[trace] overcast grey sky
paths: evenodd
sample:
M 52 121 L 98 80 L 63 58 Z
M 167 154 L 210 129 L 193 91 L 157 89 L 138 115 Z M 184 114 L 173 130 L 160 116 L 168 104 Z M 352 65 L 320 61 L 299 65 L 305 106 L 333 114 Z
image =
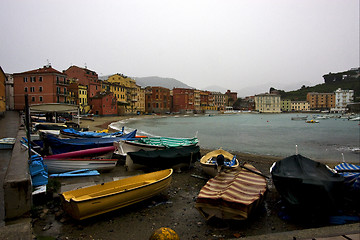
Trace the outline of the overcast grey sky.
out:
M 322 74 L 347 70 L 359 66 L 359 0 L 183 0 L 110 0 L 104 1 L 82 0 L 0 0 L 0 23 L 1 29 L 0 64 L 5 72 L 10 73 L 32 70 L 47 65 L 47 58 L 54 68 L 61 71 L 72 65 L 85 66 L 101 75 L 113 74 L 117 72 L 136 77 L 155 76 L 175 78 L 193 87 L 203 89 L 211 85 L 218 85 L 230 89 L 240 89 L 259 85 L 270 82 L 277 88 L 289 84 L 297 86 L 323 83 Z

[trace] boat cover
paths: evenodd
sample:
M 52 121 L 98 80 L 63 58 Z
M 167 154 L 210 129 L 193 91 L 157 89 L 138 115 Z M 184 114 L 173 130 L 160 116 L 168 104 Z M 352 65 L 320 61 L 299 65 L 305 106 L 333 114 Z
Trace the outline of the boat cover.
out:
M 227 215 L 232 216 L 233 219 L 242 220 L 246 219 L 252 210 L 259 204 L 260 204 L 267 189 L 267 183 L 264 177 L 240 167 L 235 169 L 227 170 L 210 179 L 202 189 L 201 189 L 196 202 L 196 208 L 202 212 L 206 209 L 212 208 L 222 212 L 222 218 L 226 218 Z M 253 166 L 249 164 L 245 164 L 244 166 L 256 172 L 260 172 Z M 212 216 L 205 216 L 208 218 Z
M 134 163 L 148 166 L 156 168 L 167 168 L 181 163 L 185 163 L 190 164 L 196 161 L 200 158 L 200 150 L 199 146 L 193 145 L 191 146 L 177 147 L 173 147 L 165 149 L 150 151 L 141 150 L 136 152 L 128 152 L 129 157 L 130 156 Z
M 114 146 L 105 146 L 107 147 L 92 148 L 81 150 L 63 153 L 59 154 L 44 156 L 44 159 L 57 159 L 72 158 L 87 157 L 95 155 L 100 155 L 105 154 L 110 152 L 114 152 L 115 148 Z
M 33 186 L 37 186 L 46 185 L 48 182 L 48 175 L 47 168 L 43 161 L 43 158 L 40 156 L 36 155 L 32 155 L 29 162 L 29 169 L 32 180 L 32 184 Z
M 68 172 L 53 174 L 50 175 L 50 177 L 74 177 L 91 176 L 97 176 L 101 174 L 96 170 L 86 169 L 82 169 L 80 170 L 70 171 Z
M 333 172 L 325 165 L 319 162 L 314 161 L 301 155 L 293 155 L 276 162 L 271 169 L 271 173 L 274 184 L 279 193 L 290 205 L 317 208 L 331 208 L 336 206 L 340 202 L 343 195 L 342 189 L 344 181 L 343 176 Z
M 336 166 L 335 165 L 335 170 L 341 175 L 345 177 L 344 183 L 352 189 L 358 191 L 360 191 L 360 166 L 344 162 Z
M 195 138 L 181 138 L 161 137 L 151 137 L 149 138 L 142 138 L 138 140 L 136 140 L 136 142 L 144 144 L 160 146 L 171 147 L 175 147 L 192 145 L 196 145 L 198 142 L 198 138 L 194 137 Z
M 60 129 L 60 133 L 64 135 L 67 135 L 75 137 L 84 138 L 94 138 L 103 137 L 110 136 L 108 137 L 115 136 L 119 136 L 125 134 L 121 131 L 120 131 L 112 133 L 99 132 L 89 131 L 79 131 L 72 128 L 66 128 L 64 129 Z
M 112 146 L 114 142 L 122 140 L 131 140 L 135 139 L 137 129 L 134 131 L 125 135 L 119 137 L 91 138 L 76 138 L 62 139 L 55 136 L 51 134 L 46 134 L 44 141 L 50 146 L 53 154 L 59 154 L 74 151 L 82 150 L 92 148 L 97 148 L 101 147 Z

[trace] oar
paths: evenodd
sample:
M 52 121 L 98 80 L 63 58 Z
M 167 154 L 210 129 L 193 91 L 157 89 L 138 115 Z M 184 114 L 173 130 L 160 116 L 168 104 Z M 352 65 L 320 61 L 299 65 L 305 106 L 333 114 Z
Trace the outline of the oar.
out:
M 251 172 L 264 177 L 268 179 L 269 179 L 269 177 L 261 173 L 248 168 L 244 166 L 245 162 L 243 163 L 240 165 L 239 164 L 240 167 L 245 169 Z

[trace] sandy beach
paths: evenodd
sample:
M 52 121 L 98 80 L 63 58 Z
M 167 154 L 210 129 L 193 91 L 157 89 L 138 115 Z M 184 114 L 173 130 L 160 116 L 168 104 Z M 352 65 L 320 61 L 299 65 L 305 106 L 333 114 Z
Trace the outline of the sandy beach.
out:
M 250 236 L 319 227 L 329 225 L 322 217 L 309 215 L 304 219 L 300 216 L 296 219 L 284 216 L 280 197 L 270 179 L 268 179 L 268 191 L 264 203 L 255 214 L 245 221 L 228 221 L 214 220 L 206 221 L 194 206 L 199 191 L 205 184 L 208 178 L 202 171 L 198 162 L 193 167 L 174 172 L 170 187 L 163 193 L 155 197 L 137 204 L 79 222 L 72 219 L 62 210 L 61 205 L 56 193 L 52 195 L 56 197 L 37 205 L 33 212 L 33 225 L 34 235 L 38 237 L 45 236 L 51 239 L 149 239 L 153 231 L 161 227 L 168 227 L 176 231 L 181 239 L 205 240 L 210 239 L 233 239 Z M 281 159 L 276 157 L 255 155 L 238 152 L 234 152 L 241 161 L 252 164 L 266 176 L 270 176 L 269 167 L 276 161 Z M 110 181 L 114 178 L 127 176 L 140 173 L 148 170 L 140 169 L 133 173 L 126 171 L 123 160 L 119 160 L 117 167 L 112 171 L 93 178 L 89 177 L 75 181 L 80 182 L 92 181 L 98 184 L 104 181 Z M 111 122 L 123 120 L 132 117 L 154 117 L 152 116 L 115 116 L 113 117 L 99 117 L 92 121 L 85 120 L 81 122 L 81 127 L 87 127 L 91 130 L 99 130 L 106 129 Z M 60 184 L 64 186 L 74 184 L 74 180 L 62 179 Z M 210 149 L 201 149 L 201 155 L 207 153 Z

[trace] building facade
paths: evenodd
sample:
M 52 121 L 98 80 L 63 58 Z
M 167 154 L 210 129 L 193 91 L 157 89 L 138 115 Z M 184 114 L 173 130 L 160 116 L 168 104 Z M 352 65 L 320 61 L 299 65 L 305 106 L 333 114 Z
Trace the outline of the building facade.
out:
M 24 110 L 25 104 L 25 99 L 24 95 L 27 94 L 28 95 L 29 105 L 33 104 L 52 103 L 70 103 L 69 96 L 68 87 L 69 85 L 66 74 L 63 73 L 53 68 L 49 65 L 48 65 L 41 68 L 20 73 L 13 73 L 14 83 L 14 110 Z
M 307 102 L 309 102 L 311 111 L 312 110 L 330 110 L 330 109 L 335 107 L 335 94 L 333 93 L 323 93 L 311 92 L 307 94 Z
M 281 111 L 281 106 L 280 95 L 266 93 L 264 94 L 255 95 L 255 106 L 256 110 L 262 113 L 280 113 Z
M 301 112 L 304 111 L 309 111 L 310 109 L 310 104 L 306 101 L 291 101 L 291 111 Z
M 87 87 L 88 98 L 93 97 L 97 94 L 97 92 L 101 91 L 101 83 L 99 79 L 98 78 L 98 74 L 94 71 L 90 70 L 86 68 L 82 68 L 77 66 L 72 66 L 63 72 L 68 76 L 69 79 L 78 79 L 78 83 L 82 85 Z
M 166 88 L 162 87 L 146 87 L 145 90 L 146 99 L 145 102 L 145 112 L 150 113 L 163 114 L 171 111 L 171 101 L 170 90 Z
M 230 90 L 226 90 L 228 91 L 225 94 L 226 107 L 227 106 L 234 106 L 232 105 L 236 102 L 237 98 L 237 92 L 231 92 Z
M 333 112 L 339 112 L 343 113 L 349 110 L 347 107 L 348 105 L 353 103 L 354 101 L 354 90 L 343 90 L 340 88 L 335 91 L 335 107 L 330 110 Z
M 194 102 L 195 104 L 195 98 L 194 89 L 182 88 L 173 88 L 172 93 L 173 91 L 173 112 L 183 112 L 194 111 L 195 109 Z
M 289 99 L 282 99 L 281 102 L 281 111 L 284 112 L 288 112 L 292 110 L 291 105 L 291 100 Z
M 118 114 L 117 103 L 116 99 L 113 94 L 112 92 L 98 92 L 97 95 L 89 99 L 89 102 L 92 108 L 90 112 L 96 115 L 103 116 L 117 115 Z
M 214 100 L 214 105 L 218 111 L 224 110 L 226 105 L 226 101 L 225 94 L 223 94 L 220 92 L 212 92 L 212 93 Z
M 3 116 L 5 114 L 6 110 L 6 85 L 7 77 L 5 73 L 1 67 L 0 68 L 0 116 Z

